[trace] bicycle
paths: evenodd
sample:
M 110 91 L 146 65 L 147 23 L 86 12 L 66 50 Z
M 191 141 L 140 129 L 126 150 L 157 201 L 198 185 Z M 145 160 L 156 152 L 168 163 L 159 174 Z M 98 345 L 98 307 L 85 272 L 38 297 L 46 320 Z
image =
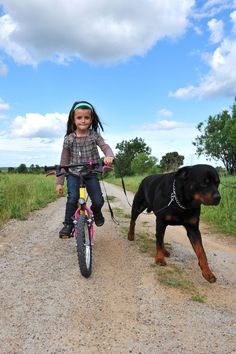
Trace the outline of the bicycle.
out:
M 79 266 L 81 274 L 86 278 L 90 276 L 92 272 L 92 255 L 93 253 L 92 248 L 93 244 L 92 242 L 94 235 L 94 226 L 93 228 L 94 218 L 93 213 L 91 209 L 86 205 L 88 197 L 86 187 L 84 183 L 84 177 L 90 174 L 103 174 L 104 170 L 113 169 L 103 163 L 94 163 L 90 159 L 89 161 L 82 163 L 77 164 L 63 165 L 45 166 L 44 168 L 45 172 L 50 171 L 47 175 L 55 174 L 57 177 L 63 175 L 74 174 L 69 170 L 72 168 L 82 168 L 78 171 L 80 180 L 79 188 L 79 192 L 78 207 L 74 215 L 73 222 L 73 228 L 71 234 L 71 236 L 75 238 L 76 242 L 76 246 Z

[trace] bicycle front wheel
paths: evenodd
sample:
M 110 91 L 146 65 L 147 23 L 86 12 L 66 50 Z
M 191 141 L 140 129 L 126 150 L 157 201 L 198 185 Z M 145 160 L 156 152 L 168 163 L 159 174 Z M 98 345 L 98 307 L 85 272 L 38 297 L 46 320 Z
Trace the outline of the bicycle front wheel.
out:
M 87 215 L 79 215 L 78 219 L 77 228 L 77 233 L 76 242 L 78 259 L 80 270 L 82 275 L 87 278 L 91 275 L 92 269 L 92 251 L 91 234 L 90 229 L 87 223 L 86 216 Z

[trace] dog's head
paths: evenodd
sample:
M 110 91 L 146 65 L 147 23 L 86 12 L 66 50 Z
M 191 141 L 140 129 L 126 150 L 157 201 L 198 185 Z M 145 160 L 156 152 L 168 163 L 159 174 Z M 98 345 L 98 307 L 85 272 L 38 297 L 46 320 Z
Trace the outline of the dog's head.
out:
M 220 201 L 221 197 L 218 188 L 220 181 L 219 176 L 215 168 L 209 165 L 201 164 L 198 165 L 182 167 L 176 173 L 176 181 L 178 186 L 178 180 L 182 182 L 184 193 L 184 198 L 194 206 L 202 204 L 207 205 L 218 205 Z

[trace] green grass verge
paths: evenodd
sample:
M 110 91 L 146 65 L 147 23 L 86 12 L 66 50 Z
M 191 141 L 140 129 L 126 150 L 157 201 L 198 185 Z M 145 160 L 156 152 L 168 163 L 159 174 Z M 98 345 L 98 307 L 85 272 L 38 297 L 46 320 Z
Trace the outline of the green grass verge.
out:
M 5 174 L 1 173 L 0 176 L 0 208 L 1 212 L 0 217 L 0 226 L 6 221 L 11 218 L 26 219 L 29 213 L 34 210 L 39 209 L 45 206 L 50 202 L 56 200 L 55 187 L 55 179 L 51 177 L 46 178 L 44 175 Z

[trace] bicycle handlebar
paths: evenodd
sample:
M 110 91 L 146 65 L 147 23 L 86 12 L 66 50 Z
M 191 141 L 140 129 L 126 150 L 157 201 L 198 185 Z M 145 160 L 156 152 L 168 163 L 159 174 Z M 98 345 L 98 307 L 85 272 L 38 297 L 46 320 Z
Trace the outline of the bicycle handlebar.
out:
M 102 161 L 98 163 L 94 163 L 93 161 L 89 160 L 89 161 L 81 163 L 76 164 L 60 165 L 48 166 L 44 166 L 44 170 L 45 172 L 50 171 L 54 171 L 56 172 L 56 176 L 58 176 L 62 175 L 66 173 L 70 173 L 69 168 L 78 167 L 87 167 L 92 169 L 88 172 L 100 173 L 103 173 L 105 169 L 112 169 Z M 64 171 L 66 172 L 61 172 L 62 169 L 66 170 Z M 96 168 L 97 166 L 97 170 Z

